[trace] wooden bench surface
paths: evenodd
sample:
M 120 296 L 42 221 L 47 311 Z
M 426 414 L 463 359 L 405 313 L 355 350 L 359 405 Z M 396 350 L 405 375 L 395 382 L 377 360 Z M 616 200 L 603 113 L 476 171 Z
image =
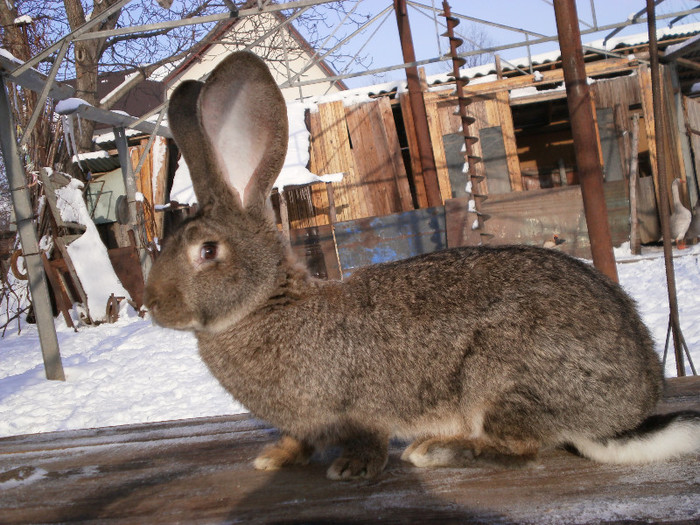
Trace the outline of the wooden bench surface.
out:
M 700 523 L 700 463 L 697 456 L 652 465 L 634 466 L 601 465 L 560 450 L 543 453 L 535 464 L 518 470 L 506 470 L 483 466 L 463 469 L 418 469 L 400 461 L 401 445 L 392 446 L 388 468 L 378 479 L 370 481 L 332 482 L 324 478 L 331 456 L 314 458 L 309 466 L 264 473 L 253 469 L 251 462 L 263 445 L 277 438 L 274 429 L 245 415 L 239 415 L 0 438 L 0 523 L 110 522 L 127 523 L 493 523 L 552 523 L 649 522 Z M 700 378 L 671 379 L 661 412 L 688 408 L 700 410 Z

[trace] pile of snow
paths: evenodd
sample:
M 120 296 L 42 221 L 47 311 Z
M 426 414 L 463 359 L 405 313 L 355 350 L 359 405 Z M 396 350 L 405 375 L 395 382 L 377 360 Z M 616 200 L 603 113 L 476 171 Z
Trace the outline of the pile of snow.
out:
M 167 420 L 240 413 L 246 410 L 230 396 L 211 375 L 198 356 L 195 338 L 189 333 L 159 328 L 138 317 L 126 306 L 118 323 L 82 328 L 78 334 L 67 328 L 59 317 L 56 323 L 66 382 L 46 381 L 36 327 L 25 323 L 21 334 L 10 330 L 2 340 L 0 355 L 0 436 Z M 640 310 L 656 341 L 658 353 L 663 353 L 668 317 L 663 256 L 658 252 L 634 258 L 627 253 L 626 261 L 617 265 L 622 286 L 638 301 Z M 675 263 L 682 330 L 696 365 L 700 365 L 700 296 L 700 245 L 676 254 Z M 675 362 L 671 356 L 666 364 L 666 375 L 675 377 Z
M 95 321 L 100 321 L 106 319 L 106 307 L 111 294 L 120 297 L 131 298 L 115 274 L 106 249 L 92 220 L 82 196 L 83 183 L 73 178 L 67 185 L 56 190 L 57 205 L 62 219 L 67 222 L 79 223 L 86 227 L 86 231 L 76 240 L 71 243 L 67 248 L 79 279 L 88 297 L 88 307 L 91 318 Z
M 61 100 L 57 103 L 55 108 L 55 112 L 60 115 L 67 115 L 75 112 L 81 106 L 91 106 L 91 104 L 84 100 L 80 98 L 66 98 L 68 99 Z

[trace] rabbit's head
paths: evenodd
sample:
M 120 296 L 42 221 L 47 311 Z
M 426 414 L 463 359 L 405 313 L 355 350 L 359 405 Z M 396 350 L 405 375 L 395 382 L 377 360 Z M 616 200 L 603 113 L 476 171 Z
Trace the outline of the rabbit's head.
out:
M 285 102 L 265 63 L 250 52 L 236 52 L 219 64 L 204 83 L 190 80 L 180 84 L 171 96 L 168 115 L 171 130 L 189 168 L 200 211 L 168 239 L 148 278 L 145 303 L 157 323 L 172 328 L 217 331 L 243 317 L 266 300 L 282 276 L 286 251 L 271 215 L 268 197 L 283 164 L 287 149 L 288 127 Z

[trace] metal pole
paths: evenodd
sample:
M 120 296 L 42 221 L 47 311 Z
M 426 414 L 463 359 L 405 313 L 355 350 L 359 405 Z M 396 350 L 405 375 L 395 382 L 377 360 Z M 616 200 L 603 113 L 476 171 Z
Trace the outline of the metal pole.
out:
M 3 76 L 0 100 L 0 142 L 10 189 L 21 243 L 28 273 L 30 291 L 37 324 L 46 377 L 50 380 L 65 380 L 55 328 L 48 287 L 38 244 L 37 233 L 34 225 L 32 204 L 18 150 L 14 127 L 14 120 Z
M 684 376 L 685 372 L 683 352 L 681 344 L 682 336 L 680 325 L 675 277 L 672 255 L 669 205 L 667 179 L 665 143 L 664 135 L 666 116 L 664 111 L 661 91 L 658 50 L 656 34 L 655 5 L 654 0 L 647 0 L 647 11 L 650 59 L 650 69 L 652 88 L 655 137 L 657 153 L 657 167 L 659 186 L 659 210 L 663 239 L 663 244 L 669 302 L 670 318 L 670 326 L 673 336 L 677 375 Z
M 612 280 L 618 282 L 617 270 L 614 257 L 607 210 L 603 188 L 603 176 L 598 151 L 592 99 L 586 76 L 577 14 L 574 0 L 555 0 L 554 7 L 561 53 L 576 160 L 581 187 L 584 208 L 594 265 Z
M 407 67 L 406 72 L 410 106 L 413 117 L 418 146 L 420 161 L 422 167 L 427 199 L 430 207 L 441 206 L 442 202 L 428 124 L 428 119 L 417 67 Z M 409 63 L 416 61 L 406 4 L 406 0 L 394 0 L 394 4 L 404 61 Z

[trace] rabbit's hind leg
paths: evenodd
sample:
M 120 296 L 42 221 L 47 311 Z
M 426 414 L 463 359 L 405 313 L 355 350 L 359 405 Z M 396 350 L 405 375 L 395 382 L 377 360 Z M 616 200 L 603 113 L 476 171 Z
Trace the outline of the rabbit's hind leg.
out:
M 533 441 L 493 440 L 486 438 L 468 438 L 454 437 L 434 437 L 412 443 L 402 454 L 401 459 L 421 468 L 450 467 L 456 468 L 461 467 L 474 466 L 476 462 L 512 467 L 524 466 L 532 461 L 537 455 L 539 444 Z
M 254 467 L 259 470 L 276 470 L 284 466 L 297 465 L 307 465 L 315 448 L 311 445 L 298 440 L 290 436 L 283 435 L 276 443 L 266 446 L 254 461 Z
M 358 430 L 353 434 L 342 441 L 343 451 L 340 457 L 333 462 L 327 471 L 327 478 L 334 480 L 347 480 L 361 478 L 374 478 L 383 471 L 388 459 L 388 436 L 381 433 L 375 433 L 369 430 Z

